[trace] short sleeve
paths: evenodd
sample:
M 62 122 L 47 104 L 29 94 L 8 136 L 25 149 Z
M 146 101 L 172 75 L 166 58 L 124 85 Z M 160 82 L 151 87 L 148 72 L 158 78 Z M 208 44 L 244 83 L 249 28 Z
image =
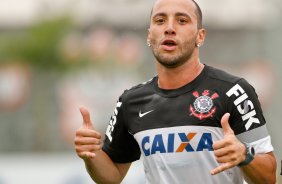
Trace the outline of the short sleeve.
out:
M 103 148 L 102 148 L 114 162 L 121 163 L 127 163 L 132 162 L 139 159 L 140 157 L 140 150 L 138 144 L 134 138 L 132 134 L 129 133 L 127 126 L 126 117 L 125 118 L 126 112 L 126 100 L 125 102 L 126 91 L 119 99 L 112 115 L 108 126 L 106 131 L 104 143 Z
M 257 153 L 266 153 L 274 150 L 271 144 L 270 137 L 267 130 L 266 123 L 260 103 L 257 95 L 254 88 L 244 79 L 240 79 L 237 83 L 232 86 L 226 93 L 228 99 L 227 101 L 228 111 L 231 115 L 229 121 L 232 128 L 235 134 L 240 141 L 245 142 L 252 144 L 255 148 Z

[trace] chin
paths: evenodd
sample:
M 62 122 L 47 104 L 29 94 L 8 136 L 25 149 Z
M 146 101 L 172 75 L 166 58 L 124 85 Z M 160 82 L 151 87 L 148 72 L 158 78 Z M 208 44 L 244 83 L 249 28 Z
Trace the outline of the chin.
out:
M 158 60 L 159 63 L 163 66 L 167 68 L 175 68 L 183 64 L 184 63 L 180 61 L 170 60 Z

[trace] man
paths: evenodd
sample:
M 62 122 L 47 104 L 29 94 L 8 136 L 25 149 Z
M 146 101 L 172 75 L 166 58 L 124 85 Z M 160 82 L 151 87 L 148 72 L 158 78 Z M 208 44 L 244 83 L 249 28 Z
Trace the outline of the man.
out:
M 166 183 L 170 184 L 183 183 L 195 183 L 199 184 L 216 183 L 233 183 L 237 184 L 242 183 L 244 179 L 249 182 L 258 184 L 276 183 L 276 163 L 272 147 L 258 99 L 252 87 L 243 79 L 229 74 L 201 63 L 199 59 L 199 47 L 203 44 L 205 37 L 205 31 L 202 27 L 202 16 L 201 11 L 196 2 L 189 0 L 157 0 L 152 9 L 150 27 L 148 31 L 148 44 L 151 48 L 157 61 L 157 71 L 158 75 L 146 83 L 137 86 L 125 91 L 119 99 L 106 132 L 106 138 L 102 147 L 101 142 L 101 135 L 96 131 L 91 122 L 89 112 L 84 108 L 80 109 L 84 122 L 82 127 L 76 132 L 75 143 L 76 152 L 84 161 L 91 178 L 98 183 L 120 183 L 126 174 L 132 162 L 139 159 L 141 153 L 144 158 L 144 166 L 147 184 Z

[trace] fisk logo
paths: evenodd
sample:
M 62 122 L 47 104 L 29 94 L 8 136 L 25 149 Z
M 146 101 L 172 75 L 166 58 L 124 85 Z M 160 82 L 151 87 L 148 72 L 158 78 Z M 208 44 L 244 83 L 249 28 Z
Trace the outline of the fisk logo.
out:
M 237 108 L 239 112 L 242 116 L 242 119 L 243 121 L 248 120 L 246 124 L 245 125 L 246 130 L 248 130 L 254 122 L 259 124 L 260 122 L 258 118 L 254 117 L 256 115 L 256 111 L 255 111 L 253 102 L 252 101 L 248 99 L 248 96 L 243 89 L 239 84 L 237 84 L 231 88 L 226 94 L 229 97 L 233 95 L 234 95 L 237 97 L 234 102 L 234 105 L 238 107 Z
M 209 151 L 213 151 L 212 145 L 213 143 L 211 133 L 203 133 L 198 141 L 196 141 L 197 145 L 197 146 L 192 147 L 191 142 L 196 135 L 198 133 L 192 132 L 191 132 L 187 134 L 186 133 L 182 133 L 174 134 L 176 133 L 171 133 L 167 135 L 159 134 L 152 136 L 144 136 L 141 142 L 142 151 L 143 151 L 145 156 L 156 154 L 157 152 L 162 153 L 186 152 L 197 152 L 202 151 L 205 149 Z
M 117 121 L 117 116 L 119 111 L 118 110 L 121 106 L 122 104 L 123 103 L 118 101 L 116 105 L 116 108 L 115 108 L 109 124 L 106 131 L 106 135 L 110 141 L 111 143 L 112 139 L 112 135 L 111 135 L 114 129 L 114 127 Z

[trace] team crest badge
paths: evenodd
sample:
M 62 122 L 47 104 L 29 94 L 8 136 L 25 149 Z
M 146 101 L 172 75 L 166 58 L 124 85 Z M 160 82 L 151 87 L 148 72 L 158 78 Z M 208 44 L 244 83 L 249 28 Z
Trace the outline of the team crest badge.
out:
M 213 116 L 213 115 L 216 111 L 216 107 L 214 107 L 214 105 L 213 100 L 219 97 L 220 96 L 216 93 L 210 94 L 210 91 L 208 90 L 204 90 L 201 96 L 200 95 L 198 91 L 194 91 L 192 95 L 196 98 L 193 104 L 190 105 L 190 115 L 192 115 L 197 118 L 201 120 L 208 118 Z

